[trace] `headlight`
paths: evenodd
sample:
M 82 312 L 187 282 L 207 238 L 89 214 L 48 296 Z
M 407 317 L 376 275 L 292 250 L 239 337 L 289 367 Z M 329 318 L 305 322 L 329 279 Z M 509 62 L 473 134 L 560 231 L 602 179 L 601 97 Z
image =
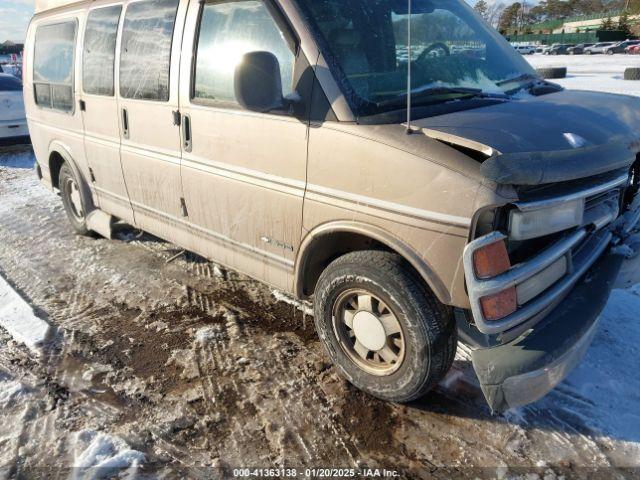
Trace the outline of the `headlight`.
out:
M 526 240 L 541 237 L 581 225 L 583 221 L 585 206 L 584 199 L 574 200 L 550 207 L 529 211 L 525 211 L 515 210 L 511 211 L 509 225 L 510 238 L 514 240 Z

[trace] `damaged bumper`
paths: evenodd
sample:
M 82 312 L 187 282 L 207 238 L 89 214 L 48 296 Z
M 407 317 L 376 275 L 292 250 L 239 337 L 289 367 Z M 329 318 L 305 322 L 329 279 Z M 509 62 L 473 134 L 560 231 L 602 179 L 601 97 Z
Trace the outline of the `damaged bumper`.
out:
M 606 303 L 623 261 L 621 256 L 607 254 L 598 261 L 585 280 L 581 281 L 564 301 L 543 321 L 511 343 L 492 348 L 475 350 L 472 354 L 473 365 L 488 403 L 493 411 L 500 412 L 537 401 L 561 382 L 581 360 L 590 344 L 597 329 L 599 315 Z
M 552 310 L 545 318 L 508 343 L 489 348 L 480 348 L 472 352 L 472 362 L 488 404 L 494 412 L 500 412 L 534 402 L 541 398 L 562 381 L 580 363 L 596 333 L 600 314 L 605 306 L 624 260 L 623 256 L 612 251 L 600 257 L 557 307 Z M 611 228 L 614 244 L 624 244 L 638 227 L 640 220 L 639 197 L 634 209 L 621 217 Z

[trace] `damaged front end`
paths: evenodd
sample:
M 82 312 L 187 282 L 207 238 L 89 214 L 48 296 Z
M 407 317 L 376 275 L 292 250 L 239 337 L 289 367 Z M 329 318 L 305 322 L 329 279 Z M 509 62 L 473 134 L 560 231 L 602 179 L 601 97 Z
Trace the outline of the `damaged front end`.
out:
M 595 335 L 600 313 L 606 304 L 623 261 L 622 250 L 628 256 L 638 245 L 632 238 L 640 224 L 640 203 L 638 175 L 638 144 L 635 140 L 617 139 L 603 146 L 578 148 L 569 151 L 508 155 L 495 154 L 481 166 L 486 178 L 493 182 L 515 187 L 519 201 L 495 210 L 488 221 L 486 214 L 478 234 L 467 246 L 464 253 L 465 276 L 472 311 L 460 335 L 473 346 L 472 361 L 483 391 L 492 410 L 498 412 L 536 401 L 560 383 L 581 360 Z

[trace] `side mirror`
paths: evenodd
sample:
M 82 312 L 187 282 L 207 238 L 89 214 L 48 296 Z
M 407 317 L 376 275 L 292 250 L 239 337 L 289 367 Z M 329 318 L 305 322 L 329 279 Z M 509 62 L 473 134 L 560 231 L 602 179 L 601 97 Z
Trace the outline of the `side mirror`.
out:
M 262 51 L 255 51 L 244 55 L 241 62 L 235 69 L 234 86 L 236 98 L 240 105 L 248 110 L 264 113 L 271 111 L 284 109 L 286 102 L 282 94 L 282 84 L 279 61 L 273 53 Z

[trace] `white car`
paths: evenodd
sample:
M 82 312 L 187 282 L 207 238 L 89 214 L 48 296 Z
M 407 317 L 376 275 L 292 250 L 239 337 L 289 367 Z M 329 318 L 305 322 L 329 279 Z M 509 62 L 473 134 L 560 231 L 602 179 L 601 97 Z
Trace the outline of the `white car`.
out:
M 29 134 L 24 106 L 23 95 L 22 82 L 17 78 L 12 75 L 4 74 L 0 74 L 0 144 L 13 143 L 21 143 L 28 140 Z
M 535 53 L 536 53 L 536 47 L 529 45 L 518 45 L 514 47 L 517 51 L 523 55 L 531 55 Z

